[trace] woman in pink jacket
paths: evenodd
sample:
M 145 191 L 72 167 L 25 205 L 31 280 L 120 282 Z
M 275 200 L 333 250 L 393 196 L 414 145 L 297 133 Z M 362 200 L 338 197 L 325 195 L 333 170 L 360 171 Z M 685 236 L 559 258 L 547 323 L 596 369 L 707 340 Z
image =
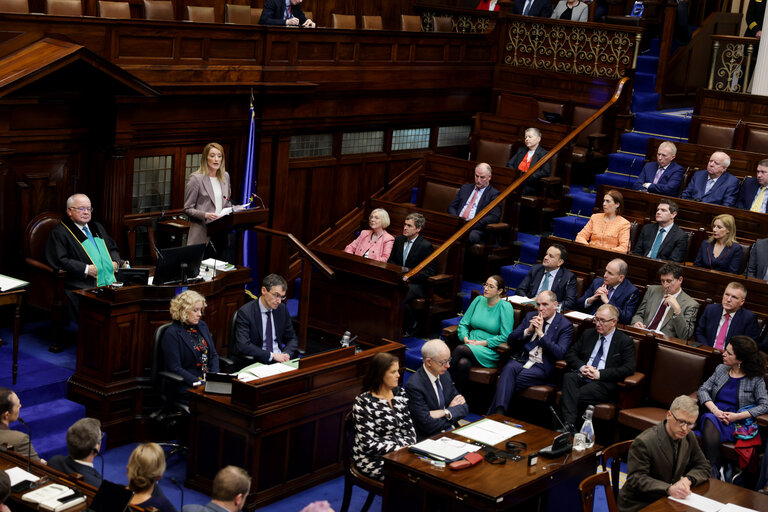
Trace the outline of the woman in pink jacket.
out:
M 394 241 L 394 237 L 385 230 L 390 224 L 390 219 L 388 214 L 384 209 L 378 208 L 372 211 L 369 218 L 369 222 L 370 230 L 363 230 L 355 241 L 346 246 L 345 252 L 372 259 L 377 261 L 386 262 L 390 255 Z

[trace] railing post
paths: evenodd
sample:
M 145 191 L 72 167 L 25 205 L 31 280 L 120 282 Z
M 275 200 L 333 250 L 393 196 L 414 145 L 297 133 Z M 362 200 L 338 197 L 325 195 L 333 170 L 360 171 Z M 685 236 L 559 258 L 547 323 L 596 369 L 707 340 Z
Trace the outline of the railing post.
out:
M 671 51 L 677 12 L 678 1 L 674 0 L 670 0 L 665 6 L 664 22 L 660 46 L 660 50 L 655 87 L 655 92 L 659 94 L 659 103 L 662 99 L 668 63 L 671 57 Z
M 708 84 L 707 88 L 711 90 L 713 87 L 714 76 L 716 63 L 720 45 L 719 41 L 713 41 L 713 54 L 710 69 Z
M 745 71 L 742 92 L 746 94 L 750 83 L 751 73 L 751 66 L 752 58 L 754 50 L 754 44 L 750 43 L 746 45 L 746 69 Z

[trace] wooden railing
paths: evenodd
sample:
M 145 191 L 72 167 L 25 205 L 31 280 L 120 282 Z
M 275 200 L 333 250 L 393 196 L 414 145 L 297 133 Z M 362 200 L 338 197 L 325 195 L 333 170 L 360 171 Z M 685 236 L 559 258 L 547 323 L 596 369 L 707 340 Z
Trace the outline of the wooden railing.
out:
M 759 43 L 759 38 L 716 35 L 711 37 L 712 43 L 712 58 L 710 66 L 707 88 L 712 90 L 742 93 L 746 91 L 752 77 L 753 67 Z

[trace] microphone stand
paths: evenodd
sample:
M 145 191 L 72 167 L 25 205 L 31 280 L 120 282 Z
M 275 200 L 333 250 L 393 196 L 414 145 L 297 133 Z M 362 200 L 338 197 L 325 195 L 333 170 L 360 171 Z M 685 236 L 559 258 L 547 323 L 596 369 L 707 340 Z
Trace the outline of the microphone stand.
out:
M 28 460 L 27 471 L 31 473 L 31 452 L 32 448 L 31 435 L 31 430 L 27 423 L 23 419 L 19 417 L 18 420 L 27 430 L 28 438 L 29 436 L 28 449 Z

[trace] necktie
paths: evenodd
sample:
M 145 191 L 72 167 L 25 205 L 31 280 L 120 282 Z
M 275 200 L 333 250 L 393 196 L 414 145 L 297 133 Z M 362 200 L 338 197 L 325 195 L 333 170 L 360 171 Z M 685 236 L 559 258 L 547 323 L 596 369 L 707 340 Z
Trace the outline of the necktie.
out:
M 84 226 L 83 230 L 87 237 L 96 248 L 96 244 L 95 240 L 92 234 L 87 225 L 85 226 Z
M 545 272 L 540 289 L 539 288 L 539 293 L 543 291 L 548 291 L 549 289 L 550 274 L 549 272 Z
M 542 332 L 545 336 L 547 329 L 547 327 L 549 323 L 549 321 L 545 321 L 542 326 Z M 536 340 L 539 340 L 544 336 L 540 337 L 537 334 L 535 337 Z
M 272 353 L 274 350 L 274 345 L 273 343 L 274 339 L 272 325 L 272 311 L 268 310 L 266 313 L 265 339 L 264 347 L 268 352 Z
M 615 287 L 608 286 L 608 296 L 609 302 L 611 298 L 615 289 Z
M 605 338 L 604 336 L 601 336 L 599 340 L 599 348 L 592 361 L 591 366 L 600 369 L 599 367 L 600 361 L 603 355 Z
M 649 325 L 648 324 L 648 329 L 654 330 L 657 329 L 663 317 L 668 306 L 666 301 L 662 300 L 662 302 L 656 314 Z
M 409 253 L 411 246 L 413 242 L 411 240 L 407 240 L 404 246 L 403 253 L 403 257 L 402 266 L 405 266 L 406 264 L 407 257 Z
M 663 174 L 665 170 L 665 168 L 660 166 L 656 173 L 653 182 L 653 184 L 657 184 L 658 181 Z
M 714 348 L 722 351 L 724 347 L 726 335 L 728 330 L 729 324 L 730 315 L 726 312 L 723 323 L 717 335 L 715 343 Z
M 471 198 L 461 215 L 461 217 L 465 219 L 465 220 L 469 218 L 470 211 L 471 211 L 477 198 L 478 190 L 479 189 L 475 188 Z
M 756 212 L 761 212 L 764 200 L 764 193 L 766 187 L 760 187 L 760 190 L 758 194 L 751 207 L 751 211 Z
M 705 188 L 705 195 L 709 193 L 713 186 L 715 182 L 713 179 L 708 179 Z
M 656 258 L 661 244 L 663 239 L 663 236 L 665 232 L 665 228 L 660 228 L 655 239 L 649 255 L 650 258 Z
M 528 16 L 532 2 L 532 0 L 526 0 L 526 2 L 522 13 L 524 16 Z
M 437 390 L 438 398 L 438 404 L 440 409 L 446 408 L 445 407 L 445 400 L 442 386 L 440 380 L 439 376 L 435 382 Z
M 291 6 L 289 3 L 287 6 L 286 4 L 285 15 L 285 20 L 287 20 L 291 18 Z

